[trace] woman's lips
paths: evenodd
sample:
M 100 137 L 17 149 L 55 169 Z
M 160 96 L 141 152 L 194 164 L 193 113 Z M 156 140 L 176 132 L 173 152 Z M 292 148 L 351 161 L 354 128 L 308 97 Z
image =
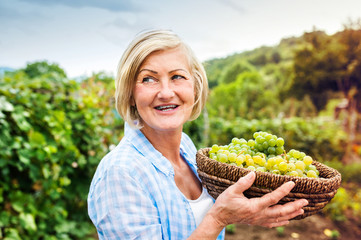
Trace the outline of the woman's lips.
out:
M 170 111 L 178 107 L 180 105 L 172 104 L 168 104 L 170 105 L 166 105 L 156 106 L 155 108 L 156 110 L 165 111 Z

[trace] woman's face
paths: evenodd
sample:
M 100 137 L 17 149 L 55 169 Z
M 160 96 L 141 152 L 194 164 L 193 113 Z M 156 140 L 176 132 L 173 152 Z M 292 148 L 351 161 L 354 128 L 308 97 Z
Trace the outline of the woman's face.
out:
M 194 84 L 194 80 L 192 76 L 185 51 L 180 48 L 158 51 L 150 54 L 141 65 L 136 80 L 136 84 L 133 91 L 134 101 L 145 129 L 150 128 L 156 131 L 168 131 L 181 130 L 183 125 L 190 117 L 193 107 L 195 99 Z

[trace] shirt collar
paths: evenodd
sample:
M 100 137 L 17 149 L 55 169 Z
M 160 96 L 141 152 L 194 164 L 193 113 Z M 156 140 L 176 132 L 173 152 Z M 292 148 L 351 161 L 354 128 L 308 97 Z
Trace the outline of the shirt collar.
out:
M 148 160 L 158 169 L 162 172 L 167 175 L 174 174 L 174 170 L 172 165 L 171 164 L 168 159 L 167 159 L 157 150 L 154 147 L 139 129 L 134 129 L 129 126 L 129 124 L 125 123 L 124 127 L 125 131 L 124 130 L 125 136 L 129 141 L 136 149 L 140 154 L 141 154 Z
M 187 162 L 192 165 L 196 165 L 196 161 L 195 156 L 190 156 L 193 155 L 186 151 L 187 147 L 185 143 L 185 135 L 183 132 L 182 137 L 180 148 L 180 153 Z

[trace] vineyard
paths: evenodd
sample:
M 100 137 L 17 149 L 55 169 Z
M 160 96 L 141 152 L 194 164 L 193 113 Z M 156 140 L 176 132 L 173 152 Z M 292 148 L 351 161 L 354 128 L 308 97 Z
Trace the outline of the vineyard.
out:
M 318 31 L 306 33 L 300 37 L 284 39 L 277 46 L 260 48 L 219 59 L 212 59 L 204 63 L 209 80 L 210 92 L 208 103 L 200 117 L 194 121 L 186 123 L 184 130 L 193 140 L 198 149 L 216 144 L 227 145 L 234 137 L 249 139 L 259 130 L 283 137 L 285 150 L 295 149 L 305 152 L 314 159 L 338 170 L 342 175 L 342 185 L 335 197 L 319 214 L 303 220 L 293 222 L 284 228 L 268 229 L 238 225 L 228 225 L 226 239 L 232 240 L 241 235 L 246 239 L 266 239 L 256 233 L 276 239 L 304 239 L 302 233 L 315 226 L 308 232 L 307 239 L 354 239 L 361 235 L 361 41 L 361 26 L 349 25 L 341 32 L 331 35 Z M 30 63 L 26 67 L 0 75 L 0 206 L 0 239 L 47 239 L 96 239 L 95 229 L 88 217 L 86 200 L 91 179 L 101 158 L 117 144 L 123 135 L 123 121 L 114 109 L 114 77 L 101 72 L 81 79 L 69 79 L 63 69 L 56 64 L 43 61 Z

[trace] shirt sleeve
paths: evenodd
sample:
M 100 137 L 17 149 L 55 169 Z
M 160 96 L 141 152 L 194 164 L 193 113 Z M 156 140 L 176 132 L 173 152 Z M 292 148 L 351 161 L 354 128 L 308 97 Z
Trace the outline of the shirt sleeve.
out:
M 113 167 L 107 170 L 103 176 L 95 185 L 89 201 L 89 214 L 98 232 L 99 239 L 162 239 L 162 232 L 160 220 L 157 209 L 152 200 L 151 196 L 144 189 L 138 181 L 123 167 Z

